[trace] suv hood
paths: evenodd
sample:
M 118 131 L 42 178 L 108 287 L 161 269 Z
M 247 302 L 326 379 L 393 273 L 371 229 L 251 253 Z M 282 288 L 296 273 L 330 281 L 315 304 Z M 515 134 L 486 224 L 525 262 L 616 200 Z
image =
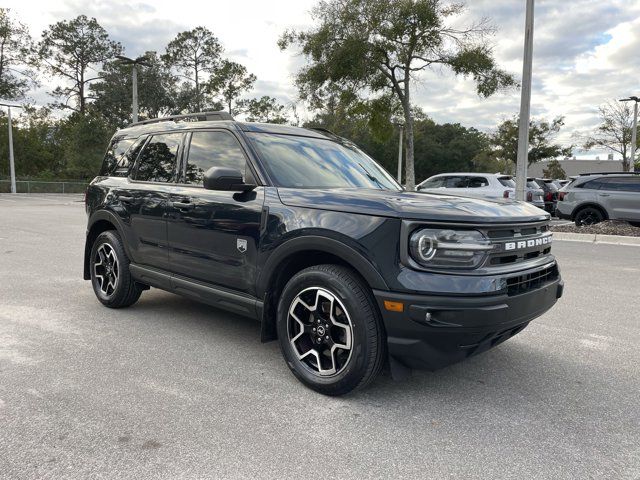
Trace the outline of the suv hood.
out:
M 521 222 L 547 220 L 551 217 L 545 212 L 530 204 L 511 200 L 490 200 L 434 193 L 408 192 L 395 192 L 379 190 L 357 189 L 312 189 L 278 188 L 280 198 L 284 205 L 330 210 L 349 213 L 410 219 L 457 222 L 492 223 Z

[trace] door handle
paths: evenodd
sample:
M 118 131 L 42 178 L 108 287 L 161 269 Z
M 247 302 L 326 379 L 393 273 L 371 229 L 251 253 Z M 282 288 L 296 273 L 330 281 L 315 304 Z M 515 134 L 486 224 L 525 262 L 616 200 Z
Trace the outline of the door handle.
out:
M 599 193 L 600 196 L 607 197 L 611 195 L 607 193 Z
M 193 209 L 194 208 L 194 204 L 189 202 L 172 202 L 172 205 L 179 210 L 184 210 L 184 211 Z
M 117 199 L 120 201 L 124 203 L 130 203 L 134 201 L 134 197 L 133 196 L 119 195 L 118 194 Z

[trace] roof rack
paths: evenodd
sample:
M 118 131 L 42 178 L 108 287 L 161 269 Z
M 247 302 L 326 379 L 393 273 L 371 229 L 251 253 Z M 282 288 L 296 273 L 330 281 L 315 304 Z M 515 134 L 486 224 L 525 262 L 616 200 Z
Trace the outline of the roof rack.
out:
M 601 175 L 636 175 L 640 174 L 640 172 L 593 172 L 589 173 L 584 173 L 578 175 L 580 176 Z
M 234 120 L 233 116 L 229 113 L 225 111 L 211 111 L 209 112 L 201 112 L 186 114 L 175 115 L 136 122 L 129 125 L 129 127 L 163 122 L 168 121 L 177 121 L 181 120 L 196 121 L 207 121 Z

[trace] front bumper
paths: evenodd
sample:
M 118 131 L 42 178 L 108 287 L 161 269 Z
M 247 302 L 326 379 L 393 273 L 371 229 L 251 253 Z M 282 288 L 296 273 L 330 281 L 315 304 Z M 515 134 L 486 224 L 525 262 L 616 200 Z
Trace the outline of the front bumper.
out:
M 389 357 L 407 367 L 434 370 L 462 360 L 468 357 L 485 351 L 520 332 L 531 321 L 551 308 L 562 295 L 564 285 L 558 272 L 556 278 L 523 293 L 514 292 L 488 296 L 451 296 L 397 293 L 381 291 L 374 291 L 383 319 L 387 335 Z M 385 310 L 384 300 L 404 303 L 404 309 L 401 313 Z

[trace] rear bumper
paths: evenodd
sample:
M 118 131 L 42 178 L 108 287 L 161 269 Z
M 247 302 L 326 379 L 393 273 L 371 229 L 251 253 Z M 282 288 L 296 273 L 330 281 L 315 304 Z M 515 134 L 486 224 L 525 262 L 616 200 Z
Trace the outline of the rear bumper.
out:
M 528 292 L 511 295 L 507 294 L 475 297 L 437 296 L 374 291 L 383 319 L 387 335 L 389 355 L 406 367 L 433 370 L 446 366 L 487 350 L 518 333 L 532 320 L 541 315 L 553 306 L 563 293 L 563 282 L 558 274 L 556 278 Z M 384 308 L 384 299 L 404 303 L 404 312 L 390 312 Z
M 555 202 L 545 202 L 544 208 L 545 210 L 546 211 L 552 214 L 553 214 L 556 212 L 556 208 L 557 206 Z

